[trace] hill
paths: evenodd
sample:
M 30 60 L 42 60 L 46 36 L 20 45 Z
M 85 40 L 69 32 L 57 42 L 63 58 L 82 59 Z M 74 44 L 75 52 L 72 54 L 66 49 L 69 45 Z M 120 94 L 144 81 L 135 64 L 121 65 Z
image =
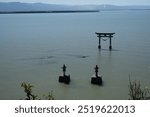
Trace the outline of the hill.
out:
M 29 3 L 13 2 L 0 2 L 0 12 L 29 12 L 34 11 L 32 12 L 39 11 L 67 11 L 84 10 L 102 10 L 100 11 L 107 10 L 140 10 L 138 9 L 143 10 L 150 10 L 150 6 L 123 6 L 107 5 L 64 5 L 52 4 L 36 3 Z

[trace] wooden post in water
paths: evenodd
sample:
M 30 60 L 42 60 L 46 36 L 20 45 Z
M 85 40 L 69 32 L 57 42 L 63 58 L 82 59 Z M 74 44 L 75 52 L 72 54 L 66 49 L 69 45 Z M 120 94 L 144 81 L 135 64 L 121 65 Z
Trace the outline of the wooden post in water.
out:
M 111 38 L 112 36 L 111 35 L 109 36 L 110 40 L 109 50 L 112 50 Z
M 98 48 L 101 49 L 101 37 L 99 36 L 98 35 L 99 39 L 99 43 Z
M 99 37 L 99 43 L 98 48 L 101 49 L 101 40 L 104 36 L 104 38 L 109 38 L 109 50 L 112 50 L 112 38 L 115 33 L 99 33 L 95 32 L 95 34 L 97 34 L 98 39 Z

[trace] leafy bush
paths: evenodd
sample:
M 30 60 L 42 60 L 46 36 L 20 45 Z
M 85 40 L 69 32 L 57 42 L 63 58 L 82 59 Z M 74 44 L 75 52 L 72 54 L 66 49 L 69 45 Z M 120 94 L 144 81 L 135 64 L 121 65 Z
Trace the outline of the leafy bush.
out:
M 39 96 L 32 93 L 32 89 L 34 86 L 29 83 L 23 82 L 22 84 L 21 82 L 21 87 L 24 88 L 24 92 L 25 92 L 27 97 L 24 99 L 29 100 L 33 100 L 42 99 L 38 97 Z M 47 100 L 54 100 L 53 92 L 52 91 L 47 95 L 43 95 L 44 99 Z
M 132 81 L 132 83 L 129 76 L 129 95 L 131 100 L 145 100 L 150 99 L 150 90 L 146 87 L 147 88 L 142 89 L 140 81 L 136 82 L 138 81 Z

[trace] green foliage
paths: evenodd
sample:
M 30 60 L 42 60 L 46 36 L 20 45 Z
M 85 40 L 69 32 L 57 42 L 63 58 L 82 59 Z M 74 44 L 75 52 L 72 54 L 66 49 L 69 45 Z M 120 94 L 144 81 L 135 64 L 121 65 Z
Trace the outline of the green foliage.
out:
M 54 100 L 54 98 L 53 91 L 52 91 L 47 94 L 49 95 L 43 95 L 44 99 L 49 100 Z
M 23 82 L 22 84 L 21 82 L 21 87 L 24 88 L 24 92 L 25 92 L 27 97 L 24 99 L 29 100 L 33 100 L 42 99 L 40 98 L 36 95 L 32 93 L 32 89 L 34 86 L 29 83 Z M 53 92 L 51 90 L 51 93 L 50 91 L 48 95 L 45 95 L 43 96 L 45 100 L 54 100 Z
M 132 81 L 132 83 L 129 76 L 129 95 L 131 100 L 145 100 L 150 99 L 150 90 L 146 87 L 147 88 L 142 89 L 140 81 L 136 82 L 138 81 Z
M 21 84 L 21 88 L 22 86 L 24 88 L 24 92 L 25 92 L 27 97 L 26 100 L 33 100 L 37 99 L 37 95 L 32 94 L 32 92 L 33 84 L 32 86 L 29 82 L 29 84 L 24 82 Z

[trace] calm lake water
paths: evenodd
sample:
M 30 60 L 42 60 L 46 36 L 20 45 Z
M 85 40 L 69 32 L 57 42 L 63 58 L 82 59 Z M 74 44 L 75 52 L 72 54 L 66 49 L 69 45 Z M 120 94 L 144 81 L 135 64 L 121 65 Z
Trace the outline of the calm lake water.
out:
M 25 98 L 24 90 L 20 86 L 22 82 L 28 82 L 34 85 L 33 92 L 42 97 L 43 94 L 46 94 L 52 90 L 55 97 L 55 99 L 129 99 L 128 93 L 129 75 L 130 74 L 132 80 L 140 80 L 143 87 L 147 86 L 150 87 L 150 11 L 108 11 L 110 12 L 88 13 L 81 13 L 35 14 L 0 14 L 0 93 L 0 99 L 18 99 Z M 112 44 L 113 50 L 109 52 L 109 41 L 102 41 L 102 48 L 99 52 L 98 47 L 98 39 L 96 36 L 95 32 L 115 32 Z M 91 77 L 94 73 L 94 68 L 97 64 L 100 68 L 99 74 L 102 75 L 104 84 L 101 86 L 90 85 L 90 81 Z M 71 81 L 70 85 L 60 84 L 58 80 L 59 75 L 63 73 L 61 69 L 64 63 L 67 67 L 67 71 L 71 76 Z

